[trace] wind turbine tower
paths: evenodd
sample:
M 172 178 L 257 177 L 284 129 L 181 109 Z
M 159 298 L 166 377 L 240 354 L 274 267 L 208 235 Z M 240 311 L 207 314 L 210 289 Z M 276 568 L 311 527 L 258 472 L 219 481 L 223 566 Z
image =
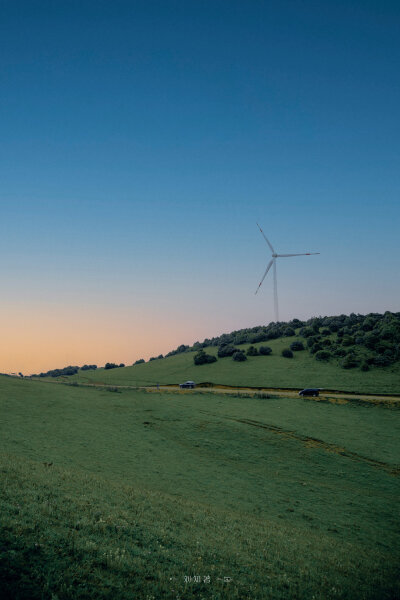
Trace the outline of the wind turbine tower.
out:
M 255 293 L 257 294 L 267 274 L 273 265 L 274 291 L 274 299 L 275 321 L 278 322 L 279 320 L 278 294 L 277 291 L 277 277 L 276 258 L 282 258 L 298 256 L 305 256 L 321 254 L 318 252 L 309 253 L 291 254 L 277 254 L 258 223 L 257 224 L 261 233 L 272 252 L 272 257 L 270 261 Z

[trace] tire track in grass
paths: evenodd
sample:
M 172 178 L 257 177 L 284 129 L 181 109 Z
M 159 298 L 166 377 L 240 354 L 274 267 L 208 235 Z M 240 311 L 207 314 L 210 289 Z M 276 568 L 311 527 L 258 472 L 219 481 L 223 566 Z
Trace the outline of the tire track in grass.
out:
M 250 419 L 240 419 L 233 417 L 216 414 L 203 410 L 199 410 L 203 413 L 259 428 L 264 429 L 288 439 L 293 439 L 302 443 L 309 448 L 320 448 L 328 452 L 334 453 L 349 459 L 368 464 L 374 467 L 385 471 L 394 476 L 400 475 L 400 466 L 391 465 L 387 463 L 363 456 L 338 445 L 326 442 L 317 438 L 302 435 L 290 430 L 286 430 L 278 426 L 264 423 Z

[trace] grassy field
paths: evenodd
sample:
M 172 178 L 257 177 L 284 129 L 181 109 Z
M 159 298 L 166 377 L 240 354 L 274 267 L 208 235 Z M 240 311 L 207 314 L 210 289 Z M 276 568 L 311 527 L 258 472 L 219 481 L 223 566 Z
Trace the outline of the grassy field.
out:
M 346 370 L 339 366 L 336 358 L 326 363 L 318 361 L 306 351 L 295 352 L 293 360 L 281 357 L 281 350 L 288 346 L 295 338 L 282 338 L 267 342 L 274 352 L 269 356 L 248 357 L 247 361 L 239 363 L 229 358 L 218 359 L 217 363 L 195 366 L 193 362 L 194 352 L 189 352 L 129 367 L 108 370 L 100 369 L 96 371 L 81 371 L 76 375 L 67 379 L 71 381 L 91 382 L 126 385 L 153 385 L 158 382 L 167 384 L 178 383 L 188 380 L 236 386 L 251 386 L 271 388 L 295 388 L 316 387 L 353 392 L 392 394 L 400 394 L 400 363 L 387 367 L 372 367 L 370 371 L 364 373 L 359 369 Z M 217 355 L 217 347 L 206 348 L 207 353 Z M 248 349 L 248 344 L 239 347 Z M 266 343 L 253 344 L 257 347 Z
M 399 491 L 399 414 L 396 409 L 348 404 L 342 405 L 281 398 L 242 398 L 235 395 L 134 391 L 117 392 L 0 377 L 1 440 L 1 506 L 0 577 L 6 598 L 47 599 L 118 599 L 201 598 L 210 599 L 363 598 L 390 599 L 398 595 L 399 533 L 398 509 Z

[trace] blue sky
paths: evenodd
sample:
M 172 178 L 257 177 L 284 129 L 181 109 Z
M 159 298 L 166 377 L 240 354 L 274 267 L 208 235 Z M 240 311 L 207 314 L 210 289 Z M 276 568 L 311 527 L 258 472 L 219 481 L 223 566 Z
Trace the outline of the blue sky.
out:
M 119 327 L 118 318 L 134 323 L 138 334 L 131 356 L 115 357 L 123 361 L 143 354 L 143 338 L 156 322 L 163 335 L 144 351 L 149 354 L 165 351 L 179 343 L 273 320 L 272 279 L 266 279 L 261 294 L 253 295 L 268 260 L 268 250 L 257 229 L 257 220 L 280 252 L 321 251 L 321 256 L 295 259 L 277 265 L 282 319 L 339 313 L 399 310 L 400 122 L 400 5 L 396 2 L 246 2 L 242 1 L 52 2 L 0 2 L 0 208 L 1 273 L 4 289 L 0 319 L 24 324 L 18 339 L 40 335 L 29 324 L 50 312 L 79 324 L 92 315 L 92 327 L 113 319 L 120 335 L 128 341 L 133 331 Z

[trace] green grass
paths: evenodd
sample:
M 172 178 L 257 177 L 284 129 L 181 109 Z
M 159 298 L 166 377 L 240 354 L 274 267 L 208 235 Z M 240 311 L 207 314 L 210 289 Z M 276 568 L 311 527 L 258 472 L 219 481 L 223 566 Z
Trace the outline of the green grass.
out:
M 239 363 L 229 358 L 218 359 L 216 363 L 207 365 L 195 366 L 193 362 L 194 352 L 189 352 L 129 367 L 108 370 L 100 369 L 96 371 L 81 371 L 76 375 L 66 379 L 69 381 L 92 382 L 120 385 L 153 385 L 158 382 L 166 384 L 179 383 L 189 379 L 198 382 L 208 382 L 236 386 L 248 386 L 272 388 L 292 388 L 317 387 L 335 390 L 366 393 L 400 394 L 400 363 L 383 368 L 376 367 L 366 372 L 356 369 L 346 370 L 339 366 L 337 359 L 331 359 L 328 363 L 318 361 L 306 351 L 295 352 L 293 360 L 281 357 L 282 349 L 289 346 L 296 337 L 271 340 L 267 344 L 273 349 L 273 355 L 249 357 L 247 361 Z M 212 347 L 205 350 L 211 354 L 217 355 L 217 348 Z M 240 348 L 247 349 L 250 344 L 245 344 Z M 257 347 L 266 343 L 253 344 Z
M 399 557 L 398 497 L 399 412 L 378 406 L 338 405 L 303 400 L 250 398 L 192 393 L 163 393 L 128 390 L 117 393 L 97 389 L 0 378 L 0 398 L 2 453 L 0 466 L 2 482 L 1 505 L 0 575 L 7 598 L 112 599 L 204 598 L 208 599 L 365 598 L 388 599 L 396 596 L 396 573 Z M 210 583 L 184 582 L 184 576 L 210 576 Z

